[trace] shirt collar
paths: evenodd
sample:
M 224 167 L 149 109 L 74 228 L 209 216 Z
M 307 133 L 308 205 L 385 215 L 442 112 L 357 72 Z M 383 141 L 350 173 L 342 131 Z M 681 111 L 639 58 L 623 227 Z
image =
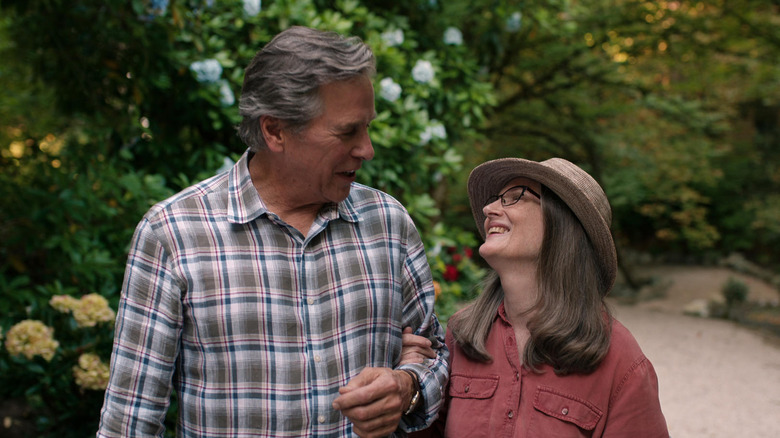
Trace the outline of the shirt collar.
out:
M 252 182 L 248 166 L 249 162 L 254 154 L 248 149 L 228 172 L 228 193 L 229 201 L 227 214 L 229 223 L 241 224 L 248 223 L 269 212 L 266 206 Z M 339 218 L 349 222 L 356 222 L 360 221 L 360 215 L 355 207 L 351 190 L 350 195 L 336 206 L 330 205 L 323 208 L 319 214 L 327 221 Z
M 511 326 L 511 323 L 510 323 L 506 314 L 505 306 L 503 300 L 499 305 L 497 313 L 499 318 L 506 324 L 510 326 Z
M 262 215 L 268 212 L 267 208 L 257 192 L 252 182 L 248 167 L 249 161 L 254 154 L 247 150 L 229 171 L 228 176 L 228 212 L 227 210 L 228 222 L 236 224 L 242 224 L 250 222 Z
M 334 212 L 336 215 L 332 217 L 328 217 L 327 219 L 334 219 L 338 217 L 346 221 L 354 223 L 359 222 L 360 218 L 360 214 L 355 207 L 352 194 L 355 188 L 354 182 L 350 191 L 350 195 L 343 201 L 338 204 L 337 208 L 337 212 Z

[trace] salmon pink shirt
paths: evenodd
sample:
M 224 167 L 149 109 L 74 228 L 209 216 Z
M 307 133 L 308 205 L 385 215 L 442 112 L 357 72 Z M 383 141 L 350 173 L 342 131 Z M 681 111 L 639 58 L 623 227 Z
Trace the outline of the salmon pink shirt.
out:
M 589 374 L 556 375 L 550 365 L 541 367 L 542 373 L 535 373 L 521 366 L 520 355 L 512 326 L 508 321 L 502 304 L 491 329 L 486 346 L 493 358 L 492 363 L 483 363 L 468 358 L 453 340 L 450 330 L 446 333 L 446 343 L 450 351 L 450 376 L 445 403 L 438 419 L 431 428 L 411 435 L 413 437 L 479 437 L 548 438 L 565 437 L 668 438 L 669 434 L 659 401 L 657 376 L 651 362 L 646 358 L 632 334 L 618 320 L 613 320 L 611 343 L 607 356 L 595 371 Z

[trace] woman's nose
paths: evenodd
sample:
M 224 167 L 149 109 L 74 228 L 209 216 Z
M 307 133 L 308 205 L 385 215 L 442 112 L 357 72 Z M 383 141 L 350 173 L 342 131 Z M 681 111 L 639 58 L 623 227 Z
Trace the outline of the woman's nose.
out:
M 483 214 L 485 214 L 485 216 L 489 216 L 494 215 L 499 213 L 500 209 L 502 209 L 500 199 L 496 199 L 495 201 L 485 204 L 483 208 Z

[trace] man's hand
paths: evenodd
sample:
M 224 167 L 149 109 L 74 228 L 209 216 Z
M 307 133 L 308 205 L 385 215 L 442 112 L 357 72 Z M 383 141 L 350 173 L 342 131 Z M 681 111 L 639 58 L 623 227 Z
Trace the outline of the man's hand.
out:
M 353 423 L 353 432 L 363 438 L 375 438 L 388 436 L 395 431 L 399 424 L 403 412 L 410 404 L 414 389 L 414 383 L 411 376 L 402 371 L 395 371 L 389 368 L 375 368 L 369 367 L 362 370 L 360 374 L 348 382 L 346 386 L 339 389 L 340 396 L 333 401 L 333 408 L 342 412 Z
M 436 359 L 436 354 L 432 348 L 431 349 L 432 344 L 430 340 L 424 337 L 415 335 L 410 327 L 406 327 L 403 331 L 402 342 L 402 349 L 400 365 L 416 363 L 422 363 L 427 359 Z

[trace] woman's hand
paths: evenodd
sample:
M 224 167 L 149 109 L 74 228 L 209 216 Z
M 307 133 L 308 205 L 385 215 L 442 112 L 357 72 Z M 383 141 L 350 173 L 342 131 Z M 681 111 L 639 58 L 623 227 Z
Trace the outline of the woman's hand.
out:
M 408 327 L 403 330 L 402 343 L 402 351 L 400 365 L 416 363 L 422 363 L 427 359 L 433 359 L 437 356 L 431 346 L 431 341 L 424 337 L 415 335 L 410 327 Z

